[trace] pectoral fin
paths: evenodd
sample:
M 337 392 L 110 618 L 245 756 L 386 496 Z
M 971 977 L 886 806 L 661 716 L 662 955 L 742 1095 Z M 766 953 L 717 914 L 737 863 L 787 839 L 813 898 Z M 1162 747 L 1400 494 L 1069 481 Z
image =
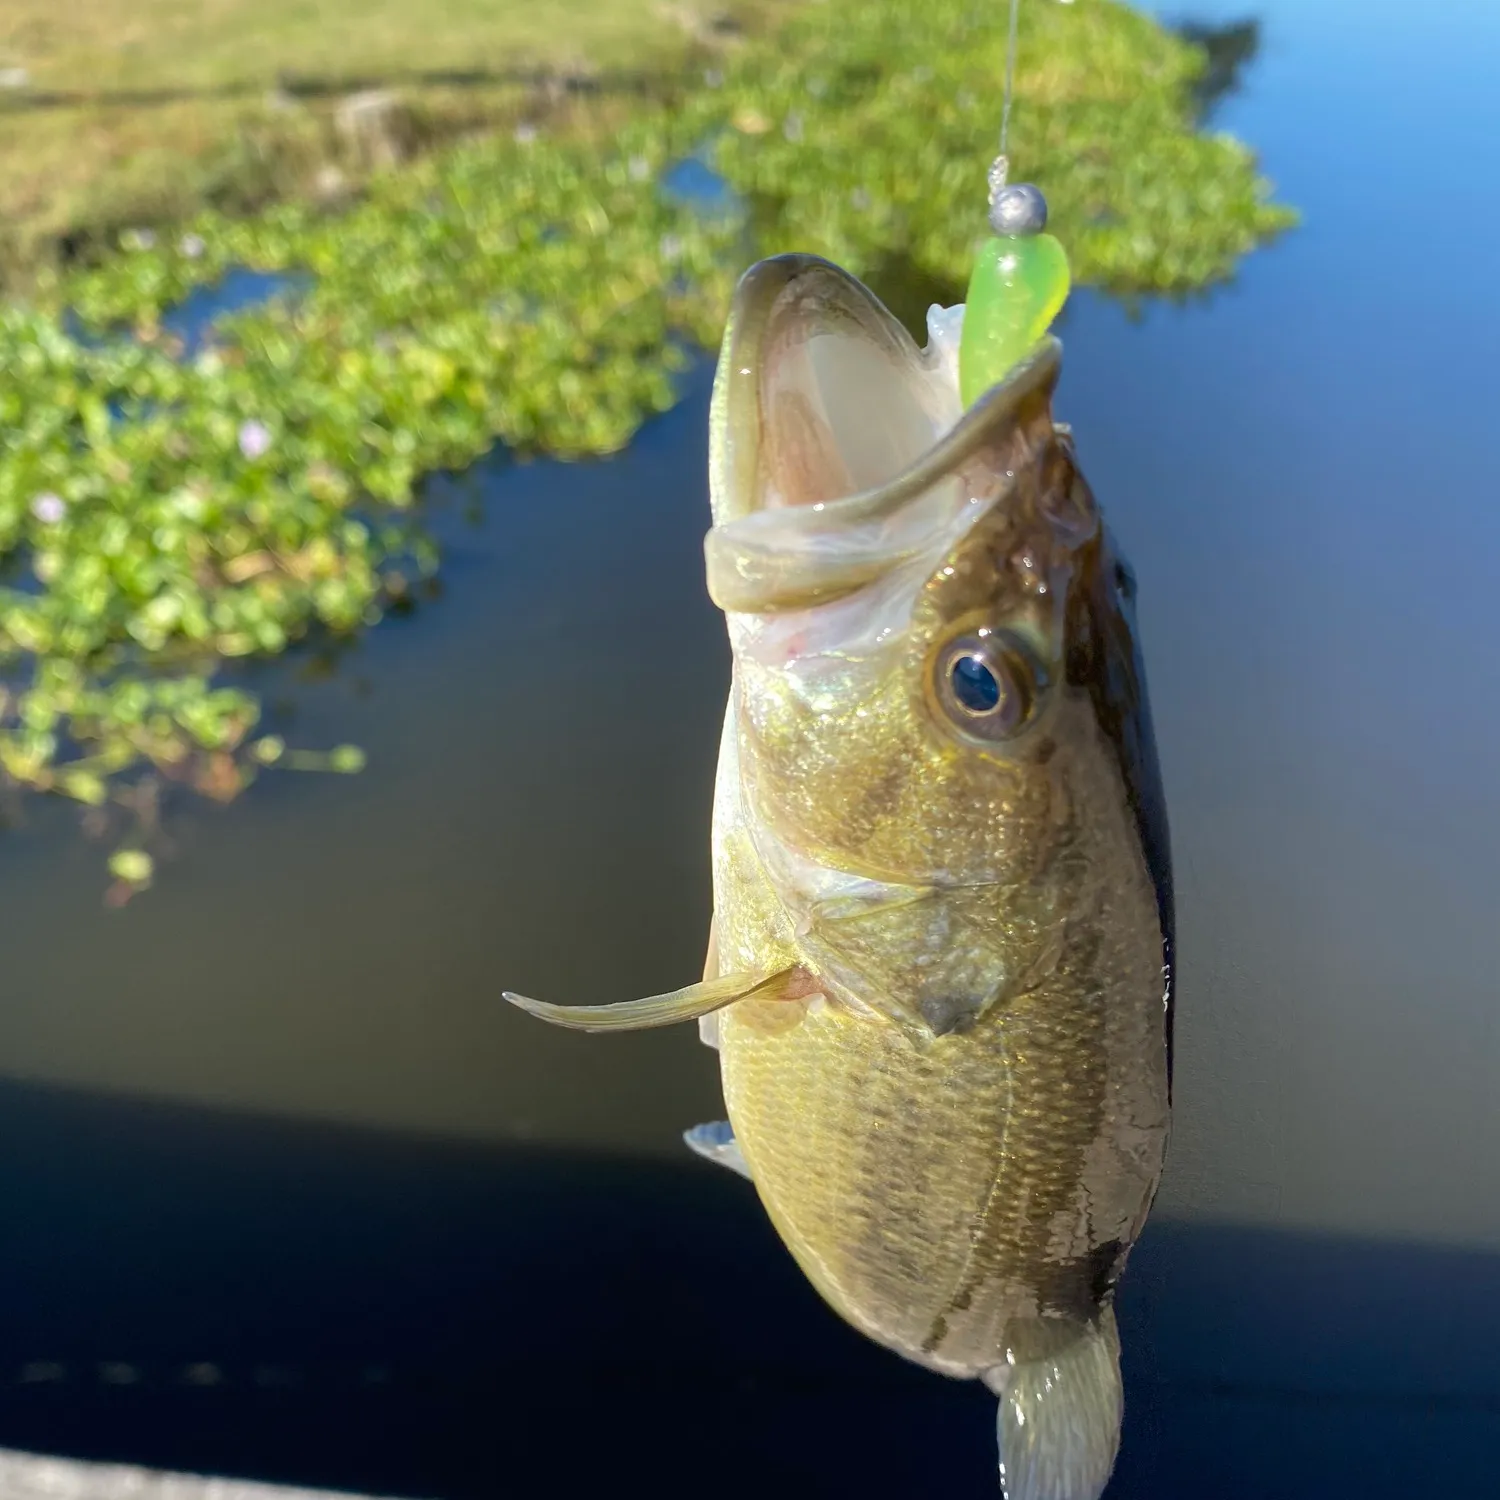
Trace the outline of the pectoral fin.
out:
M 570 1029 L 594 1032 L 636 1030 L 659 1027 L 701 1017 L 743 999 L 799 999 L 808 993 L 806 972 L 794 965 L 768 977 L 738 973 L 709 980 L 670 993 L 617 1004 L 594 1006 L 557 1006 L 505 991 L 504 998 L 532 1015 Z

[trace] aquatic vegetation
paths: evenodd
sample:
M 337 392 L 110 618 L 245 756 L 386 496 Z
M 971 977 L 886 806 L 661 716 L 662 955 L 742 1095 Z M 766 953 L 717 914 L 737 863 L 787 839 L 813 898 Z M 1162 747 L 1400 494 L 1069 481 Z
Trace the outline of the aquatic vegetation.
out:
M 725 82 L 728 108 L 700 101 L 705 119 L 728 116 L 716 161 L 736 187 L 770 206 L 763 250 L 812 250 L 863 276 L 900 255 L 939 282 L 962 289 L 985 228 L 977 189 L 996 151 L 1006 35 L 1005 7 L 976 5 L 967 0 L 903 0 L 883 5 L 826 4 L 810 7 L 787 26 L 777 46 L 747 56 Z M 1206 51 L 1115 0 L 1082 0 L 1075 5 L 1035 4 L 1022 7 L 1010 150 L 1012 180 L 1044 184 L 1052 230 L 1065 244 L 1078 281 L 1120 292 L 1183 292 L 1228 277 L 1243 254 L 1296 220 L 1287 208 L 1274 204 L 1247 148 L 1230 137 L 1197 132 L 1198 85 L 1210 66 Z
M 160 347 L 159 313 L 187 288 L 174 251 L 128 251 L 121 263 L 142 299 L 131 309 L 140 339 L 88 344 L 67 335 L 55 316 L 13 308 L 0 317 L 0 360 L 12 377 L 0 390 L 0 551 L 12 560 L 0 598 L 0 656 L 10 680 L 0 699 L 0 767 L 14 782 L 102 802 L 110 779 L 146 765 L 220 788 L 230 784 L 214 756 L 240 752 L 258 717 L 253 697 L 212 683 L 213 665 L 224 658 L 277 652 L 315 628 L 347 633 L 371 622 L 436 561 L 429 543 L 403 517 L 422 472 L 467 463 L 497 438 L 521 449 L 577 454 L 618 450 L 646 415 L 673 403 L 673 373 L 687 361 L 681 338 L 709 339 L 731 270 L 730 226 L 711 226 L 640 185 L 666 163 L 631 150 L 602 165 L 593 146 L 577 142 L 532 161 L 526 148 L 474 148 L 404 178 L 340 219 L 289 208 L 259 221 L 204 223 L 187 265 L 214 275 L 232 263 L 309 267 L 318 278 L 310 295 L 234 317 L 217 343 L 186 362 Z M 99 328 L 116 313 L 81 283 L 65 290 L 81 316 Z
M 979 183 L 993 145 L 1004 29 L 1001 12 L 951 0 L 831 1 L 804 11 L 784 35 L 745 46 L 718 76 L 594 118 L 482 140 L 376 179 L 362 200 L 337 212 L 291 203 L 244 220 L 208 213 L 165 233 L 131 235 L 107 263 L 44 288 L 33 305 L 0 311 L 0 776 L 97 805 L 134 774 L 151 769 L 228 797 L 266 764 L 292 764 L 295 753 L 255 733 L 257 700 L 217 674 L 226 658 L 276 654 L 313 631 L 350 632 L 372 623 L 438 561 L 412 510 L 421 475 L 467 464 L 493 444 L 569 457 L 617 452 L 649 415 L 671 406 L 690 346 L 715 343 L 737 271 L 758 252 L 794 247 L 829 255 L 881 285 L 880 266 L 897 259 L 958 288 L 984 227 Z M 1229 275 L 1240 255 L 1288 222 L 1238 143 L 1195 133 L 1193 87 L 1205 55 L 1121 6 L 1096 0 L 1069 8 L 1030 7 L 1014 130 L 1017 171 L 1043 181 L 1078 281 L 1126 291 L 1183 290 Z M 232 316 L 190 359 L 164 328 L 164 316 L 194 288 L 211 286 L 236 266 L 307 276 L 308 290 Z M 749 207 L 745 216 L 704 213 L 660 190 L 661 176 L 692 151 L 704 153 Z

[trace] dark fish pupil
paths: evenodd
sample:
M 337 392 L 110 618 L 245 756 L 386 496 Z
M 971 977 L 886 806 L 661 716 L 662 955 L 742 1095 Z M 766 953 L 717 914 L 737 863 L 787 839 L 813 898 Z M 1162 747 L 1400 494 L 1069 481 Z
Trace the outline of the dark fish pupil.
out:
M 979 657 L 963 655 L 954 662 L 951 670 L 952 686 L 955 699 L 966 710 L 977 715 L 991 712 L 999 705 L 1001 694 L 1000 685 L 994 673 Z

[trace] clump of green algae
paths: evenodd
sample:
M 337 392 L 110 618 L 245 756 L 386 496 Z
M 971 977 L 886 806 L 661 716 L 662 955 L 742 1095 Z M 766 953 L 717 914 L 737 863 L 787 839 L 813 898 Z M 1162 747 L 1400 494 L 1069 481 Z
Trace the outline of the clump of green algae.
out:
M 497 441 L 524 452 L 577 456 L 618 451 L 647 417 L 672 405 L 686 345 L 715 342 L 735 276 L 751 256 L 791 248 L 823 254 L 868 277 L 898 259 L 934 282 L 961 288 L 985 231 L 983 181 L 993 151 L 1005 36 L 1003 9 L 962 0 L 828 0 L 727 62 L 723 73 L 603 123 L 474 142 L 378 180 L 362 201 L 337 214 L 286 204 L 247 221 L 206 214 L 168 235 L 138 237 L 105 265 L 53 284 L 33 306 L 0 309 L 0 778 L 98 805 L 144 770 L 190 780 L 216 796 L 232 795 L 262 766 L 292 759 L 277 738 L 252 739 L 260 710 L 254 694 L 215 680 L 226 658 L 276 654 L 311 631 L 351 632 L 376 621 L 411 574 L 438 562 L 410 512 L 421 475 L 467 464 Z M 1185 292 L 1228 277 L 1243 254 L 1291 223 L 1240 143 L 1198 132 L 1192 90 L 1204 53 L 1112 0 L 1026 11 L 1012 131 L 1012 179 L 1042 182 L 1077 281 L 1124 293 Z M 212 347 L 183 360 L 160 333 L 165 310 L 235 266 L 312 274 L 311 291 L 225 320 Z M 704 153 L 748 207 L 740 217 L 704 214 L 660 191 L 662 173 L 690 152 Z M 344 746 L 332 768 L 357 769 L 357 754 Z M 73 336 L 65 308 L 95 337 Z

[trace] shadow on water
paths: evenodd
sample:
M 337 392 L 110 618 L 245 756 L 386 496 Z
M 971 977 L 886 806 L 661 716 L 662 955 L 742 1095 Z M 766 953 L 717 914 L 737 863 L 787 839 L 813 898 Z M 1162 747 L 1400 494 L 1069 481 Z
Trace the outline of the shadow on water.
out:
M 927 1375 L 865 1342 L 824 1309 L 776 1241 L 747 1183 L 702 1163 L 645 1165 L 539 1148 L 455 1146 L 10 1085 L 0 1089 L 0 1282 L 8 1288 L 0 1323 L 0 1444 L 394 1494 L 486 1500 L 498 1493 L 587 1495 L 640 1479 L 658 1496 L 964 1495 L 992 1495 L 993 1400 L 979 1387 Z M 1492 1353 L 1500 1325 L 1500 1257 L 1162 1223 L 1141 1242 L 1122 1294 L 1128 1401 L 1125 1447 L 1111 1500 L 1329 1500 L 1471 1495 L 1500 1435 L 1500 1383 Z
M 1248 69 L 1255 60 L 1261 48 L 1261 22 L 1254 17 L 1242 20 L 1220 23 L 1186 20 L 1177 23 L 1173 29 L 1186 40 L 1200 46 L 1208 55 L 1208 66 L 1193 88 L 1203 120 L 1211 118 L 1220 104 L 1238 92 Z

